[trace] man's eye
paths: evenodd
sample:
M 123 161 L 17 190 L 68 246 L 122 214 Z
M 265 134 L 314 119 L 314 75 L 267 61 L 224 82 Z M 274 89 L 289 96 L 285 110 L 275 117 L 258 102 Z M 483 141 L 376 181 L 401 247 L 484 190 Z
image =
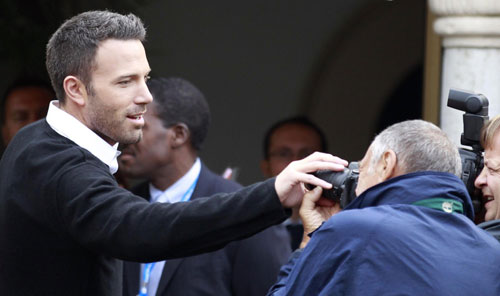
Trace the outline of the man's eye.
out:
M 270 156 L 275 158 L 284 159 L 288 160 L 293 159 L 294 155 L 292 151 L 288 150 L 278 150 L 280 151 L 275 151 L 270 153 Z
M 124 81 L 119 81 L 118 84 L 121 85 L 126 85 L 130 83 L 130 80 L 126 80 Z
M 491 167 L 487 167 L 489 173 L 491 174 L 498 173 L 499 171 L 498 169 Z

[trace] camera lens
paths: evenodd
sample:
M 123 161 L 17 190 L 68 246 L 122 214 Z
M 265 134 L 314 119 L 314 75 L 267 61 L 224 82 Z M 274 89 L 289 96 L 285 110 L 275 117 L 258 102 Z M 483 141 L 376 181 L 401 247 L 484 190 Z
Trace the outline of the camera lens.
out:
M 332 188 L 328 190 L 323 190 L 323 197 L 327 198 L 336 202 L 339 202 L 342 208 L 355 198 L 355 189 L 357 185 L 358 174 L 359 174 L 357 162 L 351 162 L 348 167 L 341 171 L 337 171 L 321 170 L 313 173 L 313 175 L 332 184 Z M 307 184 L 306 187 L 308 190 L 312 190 L 314 186 Z

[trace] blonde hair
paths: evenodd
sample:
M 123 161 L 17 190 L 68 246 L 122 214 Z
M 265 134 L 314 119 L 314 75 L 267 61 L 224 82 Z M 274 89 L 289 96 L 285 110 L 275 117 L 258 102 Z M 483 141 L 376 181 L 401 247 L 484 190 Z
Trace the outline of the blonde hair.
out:
M 486 123 L 482 128 L 480 142 L 483 148 L 491 148 L 491 147 L 493 143 L 493 139 L 496 134 L 500 129 L 500 115 L 497 115 Z

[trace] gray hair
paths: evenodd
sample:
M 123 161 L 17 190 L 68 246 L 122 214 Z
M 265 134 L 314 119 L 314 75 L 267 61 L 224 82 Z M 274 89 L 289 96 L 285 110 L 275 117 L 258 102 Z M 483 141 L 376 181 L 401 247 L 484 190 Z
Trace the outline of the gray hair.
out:
M 370 167 L 373 167 L 380 159 L 385 151 L 392 150 L 396 153 L 399 167 L 404 173 L 408 173 L 422 171 L 435 171 L 452 173 L 460 178 L 462 170 L 461 160 L 458 149 L 455 145 L 442 130 L 433 124 L 422 120 L 410 120 L 398 123 L 387 128 L 374 139 L 371 145 L 372 153 Z
M 130 40 L 140 40 L 141 42 L 145 40 L 146 31 L 142 22 L 138 17 L 132 14 L 127 15 L 127 16 L 107 11 L 88 11 L 75 16 L 64 22 L 51 37 L 47 45 L 46 52 L 46 67 L 51 80 L 52 85 L 58 99 L 63 104 L 65 100 L 65 93 L 63 85 L 64 79 L 69 75 L 73 75 L 79 78 L 86 86 L 88 92 L 92 94 L 91 81 L 91 71 L 94 67 L 95 57 L 99 43 L 107 39 Z

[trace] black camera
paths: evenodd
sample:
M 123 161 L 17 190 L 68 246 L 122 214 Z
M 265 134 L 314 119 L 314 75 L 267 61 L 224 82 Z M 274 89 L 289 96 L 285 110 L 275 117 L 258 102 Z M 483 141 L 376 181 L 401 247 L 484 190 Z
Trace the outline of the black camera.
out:
M 488 119 L 488 109 L 489 103 L 487 98 L 481 94 L 475 94 L 467 91 L 455 89 L 450 89 L 448 99 L 447 106 L 456 109 L 464 111 L 463 119 L 464 131 L 461 136 L 461 144 L 467 146 L 471 147 L 471 149 L 460 148 L 459 151 L 462 162 L 462 174 L 461 178 L 470 194 L 476 215 L 481 212 L 483 205 L 481 192 L 475 188 L 474 183 L 475 180 L 483 168 L 484 162 L 482 154 L 483 148 L 480 143 L 481 129 Z
M 359 173 L 359 167 L 358 162 L 352 162 L 342 171 L 336 171 L 324 170 L 316 171 L 313 175 L 332 184 L 332 188 L 327 190 L 323 190 L 322 196 L 326 198 L 334 201 L 339 203 L 341 208 L 343 208 L 353 200 L 357 197 L 355 191 L 357 185 Z M 312 185 L 306 183 L 306 187 L 310 190 L 312 189 Z

